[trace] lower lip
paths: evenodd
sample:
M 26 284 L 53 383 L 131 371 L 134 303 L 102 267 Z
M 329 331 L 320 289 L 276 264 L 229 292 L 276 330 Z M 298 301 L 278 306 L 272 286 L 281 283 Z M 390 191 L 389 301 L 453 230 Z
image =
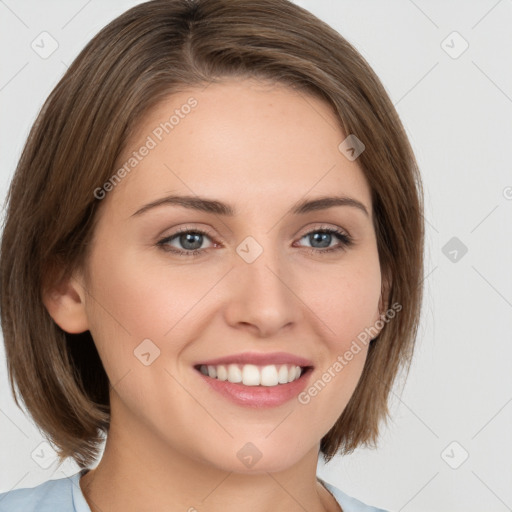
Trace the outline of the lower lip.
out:
M 232 383 L 228 381 L 223 381 L 207 376 L 195 369 L 195 370 L 211 388 L 238 405 L 249 407 L 259 408 L 276 407 L 285 403 L 292 399 L 302 392 L 307 385 L 313 368 L 308 368 L 300 378 L 290 383 L 273 386 L 248 386 L 238 383 Z

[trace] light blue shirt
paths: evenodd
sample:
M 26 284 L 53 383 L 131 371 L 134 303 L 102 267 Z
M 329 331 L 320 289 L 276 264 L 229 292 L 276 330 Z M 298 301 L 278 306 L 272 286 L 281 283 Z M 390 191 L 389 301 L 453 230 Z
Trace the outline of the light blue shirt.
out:
M 91 512 L 79 485 L 79 481 L 82 475 L 86 473 L 89 469 L 84 469 L 69 477 L 47 481 L 35 487 L 18 489 L 0 494 L 0 512 Z M 317 477 L 320 482 L 330 491 L 344 512 L 387 512 L 384 510 L 369 506 L 358 500 L 349 496 L 334 486 Z

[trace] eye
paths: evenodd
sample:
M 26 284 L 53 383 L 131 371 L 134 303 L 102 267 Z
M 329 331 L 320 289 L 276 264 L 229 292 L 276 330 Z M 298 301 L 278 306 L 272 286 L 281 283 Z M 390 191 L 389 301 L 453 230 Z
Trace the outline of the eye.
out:
M 158 241 L 157 244 L 162 250 L 176 254 L 180 256 L 190 256 L 194 257 L 199 256 L 204 253 L 210 248 L 219 245 L 214 243 L 207 247 L 202 247 L 206 238 L 212 241 L 212 236 L 206 231 L 199 229 L 194 229 L 182 228 L 175 233 Z M 323 227 L 309 232 L 300 238 L 300 240 L 306 239 L 311 245 L 307 248 L 312 253 L 319 254 L 323 254 L 348 248 L 353 244 L 353 240 L 347 233 L 335 228 Z M 332 247 L 332 242 L 338 242 Z
M 157 242 L 157 245 L 166 251 L 185 256 L 197 256 L 204 252 L 207 249 L 201 248 L 204 242 L 205 237 L 211 239 L 210 235 L 205 231 L 198 229 L 181 229 L 176 233 Z M 181 248 L 171 244 L 174 242 L 178 244 Z
M 309 248 L 311 253 L 327 253 L 348 248 L 353 244 L 353 240 L 347 233 L 335 228 L 322 227 L 318 229 L 311 231 L 299 239 L 301 240 L 306 239 L 311 244 Z M 337 245 L 331 246 L 332 242 L 335 242 L 338 241 Z

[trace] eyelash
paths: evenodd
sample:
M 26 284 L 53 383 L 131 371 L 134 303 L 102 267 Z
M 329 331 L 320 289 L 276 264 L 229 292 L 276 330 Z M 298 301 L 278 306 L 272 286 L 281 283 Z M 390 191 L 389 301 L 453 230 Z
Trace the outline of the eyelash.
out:
M 353 241 L 352 237 L 338 229 L 327 227 L 321 227 L 308 232 L 299 238 L 301 239 L 311 234 L 316 233 L 332 234 L 336 236 L 340 242 L 340 244 L 336 246 L 324 249 L 313 248 L 311 247 L 305 249 L 309 249 L 310 254 L 321 254 L 330 253 L 335 251 L 344 250 L 353 245 Z M 175 233 L 158 241 L 156 245 L 165 252 L 170 252 L 180 256 L 195 257 L 201 256 L 203 252 L 207 251 L 209 249 L 199 249 L 186 251 L 173 248 L 172 249 L 166 248 L 166 244 L 181 235 L 186 234 L 196 234 L 205 235 L 212 239 L 212 235 L 207 231 L 200 229 L 193 229 L 183 228 L 185 229 L 180 229 Z

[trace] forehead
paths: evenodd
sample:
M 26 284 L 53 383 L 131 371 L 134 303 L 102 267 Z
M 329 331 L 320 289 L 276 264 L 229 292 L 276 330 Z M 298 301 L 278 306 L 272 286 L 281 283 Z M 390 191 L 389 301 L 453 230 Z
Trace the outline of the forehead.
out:
M 365 177 L 357 162 L 348 160 L 337 147 L 346 138 L 330 105 L 316 97 L 295 91 L 285 86 L 244 80 L 217 83 L 172 94 L 150 111 L 139 123 L 117 163 L 116 169 L 123 168 L 127 171 L 108 195 L 109 201 L 116 210 L 123 210 L 124 217 L 141 206 L 141 202 L 154 200 L 165 194 L 172 193 L 207 195 L 234 205 L 241 212 L 250 205 L 273 205 L 285 202 L 295 202 L 306 195 L 349 194 L 364 202 L 371 213 L 370 193 Z

